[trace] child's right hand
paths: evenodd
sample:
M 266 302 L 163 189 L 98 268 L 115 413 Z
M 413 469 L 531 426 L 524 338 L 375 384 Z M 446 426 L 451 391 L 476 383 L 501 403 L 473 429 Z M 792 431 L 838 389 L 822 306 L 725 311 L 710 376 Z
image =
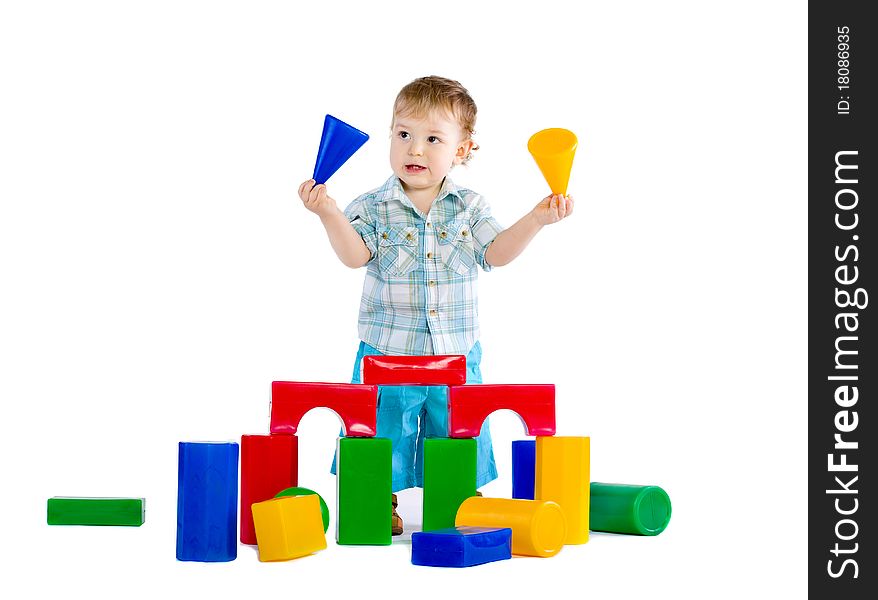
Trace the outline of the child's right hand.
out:
M 333 209 L 337 209 L 336 202 L 327 194 L 327 190 L 324 184 L 315 185 L 315 179 L 309 179 L 301 184 L 298 190 L 299 196 L 303 203 L 305 208 L 319 216 L 323 216 L 331 213 Z

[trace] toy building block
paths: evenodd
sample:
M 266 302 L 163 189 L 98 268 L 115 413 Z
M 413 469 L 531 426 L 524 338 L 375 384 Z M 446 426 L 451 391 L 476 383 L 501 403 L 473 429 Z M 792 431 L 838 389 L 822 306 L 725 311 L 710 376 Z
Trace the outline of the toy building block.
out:
M 240 500 L 241 513 L 240 526 L 240 539 L 242 543 L 252 545 L 257 543 L 257 539 L 250 507 L 254 503 L 274 498 L 280 490 L 297 485 L 298 455 L 298 436 L 282 434 L 270 435 L 241 435 L 241 477 Z
M 476 439 L 428 438 L 424 440 L 422 523 L 423 531 L 445 529 L 454 526 L 458 508 L 465 499 L 476 495 L 476 466 L 477 444 Z
M 72 497 L 54 497 L 47 500 L 47 525 L 126 526 L 141 526 L 145 519 L 145 499 L 141 498 Z
M 511 540 L 512 530 L 508 528 L 456 527 L 427 532 L 416 532 L 412 534 L 412 564 L 422 566 L 467 567 L 511 558 Z
M 388 438 L 349 438 L 339 438 L 337 448 L 337 508 L 336 521 L 337 543 L 343 545 L 391 545 L 391 475 L 392 471 L 391 442 Z
M 272 395 L 270 425 L 271 433 L 294 434 L 302 417 L 313 408 L 322 407 L 332 409 L 343 421 L 344 435 L 348 437 L 372 437 L 376 436 L 378 385 L 274 381 L 272 385 Z
M 277 498 L 288 496 L 316 495 L 319 501 L 324 531 L 324 533 L 328 530 L 329 520 L 329 512 L 327 504 L 321 496 L 316 492 L 307 488 L 301 487 L 292 487 L 283 490 L 274 496 Z
M 325 183 L 369 138 L 367 134 L 336 118 L 327 114 L 324 120 L 324 124 L 313 175 L 317 184 Z
M 477 384 L 461 386 L 449 386 L 448 403 L 449 437 L 458 438 L 477 437 L 480 433 L 483 422 L 492 412 L 502 409 L 512 410 L 519 416 L 525 426 L 527 435 L 542 436 L 555 435 L 555 388 L 554 384 L 536 385 L 511 385 Z
M 590 437 L 547 437 L 539 436 L 536 443 L 535 499 L 554 501 L 560 506 L 564 513 L 567 525 L 567 535 L 564 544 L 583 544 L 588 542 L 589 526 L 589 501 Z
M 234 560 L 237 555 L 237 541 L 236 537 L 237 521 L 238 460 L 239 448 L 236 442 L 179 442 L 176 556 L 180 561 L 223 562 Z
M 517 440 L 512 442 L 512 498 L 521 499 L 534 499 L 535 469 L 536 440 Z
M 589 526 L 591 530 L 616 533 L 652 536 L 660 534 L 667 526 L 671 517 L 671 504 L 669 496 L 661 487 L 652 485 L 637 485 L 615 484 L 592 482 L 590 486 L 590 501 Z
M 318 498 L 313 494 L 303 496 L 287 496 L 254 503 L 251 508 L 254 520 L 259 552 L 259 560 L 263 562 L 288 560 L 311 554 L 327 547 Z
M 511 554 L 541 557 L 553 557 L 562 549 L 566 535 L 566 522 L 561 508 L 556 502 L 498 498 L 472 497 L 464 501 L 459 508 L 455 521 L 456 526 L 466 526 L 504 528 L 511 528 Z
M 371 355 L 363 357 L 363 382 L 367 384 L 388 385 L 462 385 L 466 383 L 466 357 L 462 355 L 395 356 Z

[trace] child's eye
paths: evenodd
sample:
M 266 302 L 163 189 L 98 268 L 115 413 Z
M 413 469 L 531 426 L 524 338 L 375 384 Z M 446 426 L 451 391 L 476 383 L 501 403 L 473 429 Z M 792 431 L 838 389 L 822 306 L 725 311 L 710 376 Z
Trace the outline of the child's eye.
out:
M 400 131 L 398 134 L 399 138 L 403 140 L 406 140 L 410 138 L 410 134 L 408 132 L 404 131 Z
M 429 143 L 433 144 L 438 143 L 442 142 L 441 141 L 438 137 L 434 136 L 430 136 L 427 138 Z

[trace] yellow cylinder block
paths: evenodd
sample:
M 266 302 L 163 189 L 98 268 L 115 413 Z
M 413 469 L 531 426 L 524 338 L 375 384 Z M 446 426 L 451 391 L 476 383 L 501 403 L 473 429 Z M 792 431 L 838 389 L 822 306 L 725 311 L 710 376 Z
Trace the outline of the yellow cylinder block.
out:
M 588 542 L 589 533 L 590 445 L 590 437 L 538 436 L 536 440 L 535 485 L 534 496 L 536 500 L 552 501 L 561 506 L 568 527 L 565 544 L 583 544 Z
M 564 516 L 560 508 L 555 502 L 517 499 L 470 497 L 461 504 L 456 515 L 455 526 L 512 528 L 511 547 L 512 554 L 542 557 L 551 557 L 558 553 L 563 546 L 566 533 L 566 526 Z

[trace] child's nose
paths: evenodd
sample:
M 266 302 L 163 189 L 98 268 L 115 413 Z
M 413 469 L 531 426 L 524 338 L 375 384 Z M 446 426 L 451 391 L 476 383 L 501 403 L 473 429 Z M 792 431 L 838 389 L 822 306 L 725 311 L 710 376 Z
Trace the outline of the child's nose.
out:
M 423 151 L 423 144 L 417 141 L 413 141 L 409 147 L 409 154 L 414 156 L 418 156 L 422 155 Z

